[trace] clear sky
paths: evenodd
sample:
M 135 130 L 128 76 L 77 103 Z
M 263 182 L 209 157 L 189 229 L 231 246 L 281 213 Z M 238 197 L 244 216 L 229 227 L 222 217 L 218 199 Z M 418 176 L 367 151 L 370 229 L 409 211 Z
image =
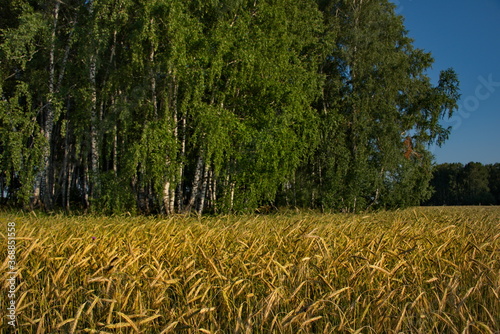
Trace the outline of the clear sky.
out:
M 458 74 L 462 96 L 459 105 L 459 109 L 451 120 L 443 120 L 442 125 L 453 127 L 450 138 L 441 148 L 435 147 L 431 148 L 435 156 L 436 163 L 453 162 L 467 163 L 471 161 L 486 164 L 500 162 L 500 0 L 392 0 L 397 6 L 397 13 L 404 17 L 409 36 L 415 40 L 414 45 L 431 53 L 435 60 L 434 66 L 428 73 L 434 83 L 438 83 L 439 71 L 452 67 Z

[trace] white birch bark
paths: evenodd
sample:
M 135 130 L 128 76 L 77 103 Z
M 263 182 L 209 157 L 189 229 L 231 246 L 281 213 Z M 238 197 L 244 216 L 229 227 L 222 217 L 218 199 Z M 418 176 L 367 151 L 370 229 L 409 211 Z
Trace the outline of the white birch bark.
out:
M 200 180 L 202 176 L 203 170 L 203 159 L 200 154 L 198 159 L 192 186 L 190 198 L 188 204 L 186 208 L 186 211 L 190 211 L 193 206 L 194 206 L 196 199 L 198 196 L 198 194 L 200 186 Z
M 43 151 L 43 167 L 38 177 L 39 180 L 35 184 L 33 203 L 35 206 L 41 200 L 46 209 L 50 210 L 52 207 L 52 179 L 51 175 L 52 171 L 51 152 L 53 126 L 54 122 L 53 96 L 55 91 L 55 50 L 56 32 L 60 6 L 60 2 L 56 1 L 53 14 L 53 23 L 51 35 L 49 57 L 49 69 L 48 96 L 47 105 L 45 111 L 43 129 L 43 134 L 46 140 L 46 146 Z
M 201 190 L 198 195 L 199 199 L 198 203 L 198 209 L 197 211 L 198 215 L 201 215 L 203 211 L 204 207 L 207 189 L 208 180 L 209 168 L 207 164 L 205 164 L 202 183 Z

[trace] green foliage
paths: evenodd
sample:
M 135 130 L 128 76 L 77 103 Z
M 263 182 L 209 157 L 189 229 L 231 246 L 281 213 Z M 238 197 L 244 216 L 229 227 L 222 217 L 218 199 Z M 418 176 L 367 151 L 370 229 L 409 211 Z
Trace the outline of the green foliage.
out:
M 484 205 L 499 204 L 498 197 L 498 190 L 500 187 L 500 182 L 498 170 L 498 164 L 490 165 L 485 165 L 475 162 L 471 162 L 465 165 L 459 163 L 449 164 L 441 164 L 434 167 L 431 184 L 434 189 L 434 193 L 426 204 L 433 205 Z
M 18 16 L 14 26 L 3 27 L 1 31 L 2 39 L 2 43 L 0 47 L 2 60 L 7 60 L 9 64 L 15 65 L 20 70 L 25 70 L 28 62 L 30 62 L 38 51 L 37 39 L 46 27 L 41 13 L 34 10 L 27 2 L 20 1 L 16 4 L 11 2 L 12 10 L 17 12 Z
M 494 198 L 495 200 L 495 204 L 500 205 L 500 163 L 496 163 L 488 166 L 489 173 L 489 182 L 488 186 L 490 190 L 490 192 Z
M 42 162 L 41 155 L 43 148 L 47 145 L 41 133 L 36 120 L 40 107 L 37 103 L 37 93 L 30 84 L 30 70 L 28 65 L 32 61 L 38 51 L 38 43 L 42 38 L 45 27 L 42 15 L 34 11 L 30 5 L 23 1 L 11 1 L 9 10 L 18 17 L 11 17 L 3 22 L 0 33 L 0 146 L 0 170 L 9 198 L 15 203 L 23 206 L 27 206 L 32 195 L 36 172 Z
M 32 121 L 36 116 L 33 111 L 31 103 L 31 99 L 27 85 L 21 83 L 16 86 L 14 96 L 5 101 L 0 101 L 0 146 L 2 149 L 2 154 L 0 157 L 0 167 L 3 172 L 4 181 L 9 189 L 9 193 L 13 197 L 14 201 L 24 206 L 29 205 L 29 200 L 32 195 L 34 181 L 36 170 L 41 162 L 41 153 L 42 149 L 46 144 L 43 137 L 41 136 L 36 122 Z
M 299 177 L 306 178 L 312 196 L 301 205 L 335 209 L 349 212 L 374 207 L 397 207 L 417 204 L 429 197 L 430 163 L 431 158 L 426 147 L 435 141 L 441 143 L 446 139 L 449 129 L 443 129 L 439 122 L 441 118 L 450 116 L 456 107 L 458 83 L 455 73 L 451 70 L 443 71 L 438 87 L 433 87 L 424 72 L 433 64 L 430 54 L 414 48 L 400 17 L 394 13 L 394 6 L 387 1 L 380 0 L 367 2 L 357 1 L 325 1 L 321 3 L 325 20 L 325 35 L 334 35 L 335 43 L 325 43 L 323 62 L 320 68 L 326 79 L 317 109 L 320 119 L 321 140 L 315 157 L 306 162 Z
M 305 206 L 346 211 L 414 205 L 429 197 L 431 156 L 426 145 L 445 141 L 450 131 L 442 127 L 439 119 L 453 115 L 458 97 L 458 79 L 452 70 L 443 71 L 438 85 L 433 87 L 424 72 L 433 64 L 431 54 L 414 48 L 400 17 L 394 14 L 394 6 L 389 1 L 299 0 L 256 1 L 106 0 L 52 2 L 5 0 L 8 17 L 0 23 L 1 88 L 0 109 L 2 178 L 7 181 L 8 200 L 52 208 L 52 203 L 67 209 L 74 207 L 109 212 L 179 212 L 190 210 L 217 212 L 250 211 L 264 204 Z

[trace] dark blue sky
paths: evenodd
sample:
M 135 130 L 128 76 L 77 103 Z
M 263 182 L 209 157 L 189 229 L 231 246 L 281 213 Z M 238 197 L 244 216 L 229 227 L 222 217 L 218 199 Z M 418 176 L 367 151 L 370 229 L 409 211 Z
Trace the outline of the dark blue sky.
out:
M 441 148 L 431 147 L 437 163 L 452 162 L 467 163 L 471 161 L 480 162 L 484 164 L 500 162 L 500 0 L 392 0 L 397 6 L 397 13 L 405 17 L 405 25 L 409 32 L 409 36 L 415 40 L 414 45 L 431 53 L 435 60 L 434 66 L 428 73 L 434 83 L 437 83 L 440 71 L 451 67 L 458 73 L 462 97 L 459 103 L 459 109 L 452 119 L 442 121 L 443 125 L 453 127 L 449 140 Z

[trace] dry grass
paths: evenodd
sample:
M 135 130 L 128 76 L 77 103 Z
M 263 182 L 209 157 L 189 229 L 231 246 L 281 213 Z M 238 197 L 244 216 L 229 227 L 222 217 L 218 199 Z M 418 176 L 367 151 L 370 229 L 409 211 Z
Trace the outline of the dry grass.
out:
M 17 291 L 18 327 L 20 333 L 500 333 L 500 207 L 477 208 L 420 208 L 363 215 L 282 214 L 271 216 L 231 216 L 199 219 L 179 216 L 165 219 L 118 217 L 44 217 L 1 214 L 1 222 L 15 221 L 17 225 L 17 253 L 19 278 Z M 1 299 L 6 300 L 7 261 L 0 269 L 4 289 Z M 6 306 L 0 309 L 1 328 L 6 329 Z M 6 227 L 0 232 L 5 246 Z

